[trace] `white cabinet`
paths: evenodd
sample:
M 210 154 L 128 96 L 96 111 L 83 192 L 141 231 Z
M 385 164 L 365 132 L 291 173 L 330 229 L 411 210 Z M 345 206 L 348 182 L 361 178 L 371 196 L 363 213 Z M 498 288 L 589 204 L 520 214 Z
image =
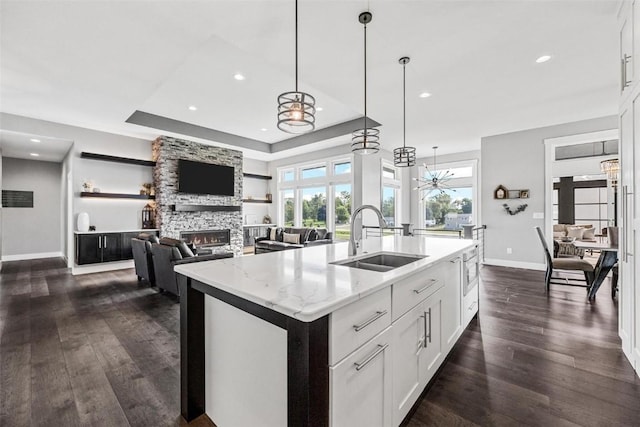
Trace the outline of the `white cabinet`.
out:
M 386 329 L 335 366 L 330 368 L 331 427 L 387 427 L 392 425 L 391 398 L 392 394 L 391 327 Z
M 618 188 L 618 204 L 619 248 L 619 292 L 618 296 L 619 324 L 619 334 L 621 338 L 623 351 L 640 375 L 640 284 L 637 276 L 640 271 L 640 261 L 637 251 L 640 246 L 640 198 L 637 193 L 640 189 L 640 124 L 640 86 L 637 82 L 640 71 L 640 61 L 636 61 L 640 54 L 640 0 L 622 1 L 618 20 L 619 24 L 620 44 L 619 48 L 621 72 L 622 90 L 620 101 L 620 151 L 621 173 Z
M 393 421 L 395 426 L 400 424 L 437 370 L 443 358 L 443 336 L 442 331 L 444 327 L 443 311 L 444 301 L 448 285 L 441 288 L 397 320 L 392 324 L 393 340 L 393 376 L 394 380 L 393 391 Z M 459 298 L 454 304 L 460 307 Z
M 462 261 L 460 257 L 457 257 L 452 260 L 446 261 L 443 267 L 445 280 L 444 293 L 442 300 L 443 307 L 442 312 L 442 325 L 443 347 L 448 352 L 453 346 L 457 340 L 462 330 L 461 301 L 462 285 L 461 281 L 462 267 Z

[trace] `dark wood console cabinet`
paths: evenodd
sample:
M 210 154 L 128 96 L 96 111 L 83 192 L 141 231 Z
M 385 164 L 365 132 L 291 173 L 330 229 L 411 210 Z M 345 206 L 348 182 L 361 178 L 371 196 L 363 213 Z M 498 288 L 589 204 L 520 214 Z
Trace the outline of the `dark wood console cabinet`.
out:
M 76 265 L 82 265 L 134 259 L 131 246 L 131 239 L 142 232 L 157 233 L 155 230 L 140 230 L 142 231 L 128 232 L 96 233 L 82 233 L 76 234 Z

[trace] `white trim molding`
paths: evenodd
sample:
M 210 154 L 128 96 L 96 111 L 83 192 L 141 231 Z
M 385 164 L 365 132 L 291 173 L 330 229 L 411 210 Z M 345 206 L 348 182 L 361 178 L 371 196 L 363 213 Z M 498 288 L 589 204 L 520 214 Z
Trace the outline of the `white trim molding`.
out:
M 2 255 L 2 261 L 15 261 L 36 259 L 64 257 L 63 253 L 60 251 L 56 252 L 52 252 L 34 253 L 11 255 Z
M 528 262 L 514 261 L 499 259 L 492 259 L 488 258 L 484 260 L 483 265 L 489 265 L 505 267 L 525 269 L 530 270 L 545 271 L 547 266 L 543 263 L 532 263 Z

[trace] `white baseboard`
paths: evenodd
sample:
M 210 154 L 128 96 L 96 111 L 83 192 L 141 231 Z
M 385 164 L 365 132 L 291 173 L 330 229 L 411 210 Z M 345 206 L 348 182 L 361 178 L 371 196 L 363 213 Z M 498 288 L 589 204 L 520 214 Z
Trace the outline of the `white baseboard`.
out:
M 545 264 L 516 261 L 505 260 L 501 259 L 492 259 L 486 258 L 483 262 L 484 265 L 489 265 L 506 267 L 517 268 L 532 270 L 544 271 L 547 269 Z
M 2 261 L 11 261 L 28 260 L 35 259 L 50 258 L 63 257 L 63 253 L 61 251 L 57 252 L 53 252 L 33 253 L 28 254 L 8 255 L 2 255 Z
M 99 263 L 87 265 L 74 265 L 71 270 L 72 275 L 78 275 L 94 273 L 110 271 L 125 269 L 134 268 L 134 260 L 128 260 L 126 261 L 119 261 L 115 262 Z

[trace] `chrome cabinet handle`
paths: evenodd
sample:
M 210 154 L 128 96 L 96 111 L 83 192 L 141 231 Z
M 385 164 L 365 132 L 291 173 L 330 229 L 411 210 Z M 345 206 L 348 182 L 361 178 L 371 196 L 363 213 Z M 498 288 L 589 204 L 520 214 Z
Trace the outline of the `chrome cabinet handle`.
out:
M 389 345 L 387 344 L 383 344 L 385 345 L 378 344 L 378 347 L 375 352 L 374 352 L 361 362 L 355 362 L 354 364 L 356 368 L 357 371 L 360 371 L 362 369 L 386 349 L 387 349 Z
M 433 285 L 433 284 L 437 282 L 437 280 L 435 279 L 431 279 L 431 282 L 424 286 L 423 288 L 415 290 L 414 288 L 414 292 L 415 294 L 419 294 L 423 292 Z
M 623 66 L 623 89 L 629 86 L 632 82 L 631 80 L 627 80 L 627 66 L 629 62 L 629 61 L 632 57 L 631 55 L 623 54 L 622 62 Z
M 358 325 L 353 325 L 354 331 L 358 332 L 377 320 L 387 314 L 387 310 L 382 310 L 384 311 L 376 311 L 376 312 L 373 316 L 362 323 Z
M 98 248 L 101 249 L 102 249 L 102 237 L 99 237 L 98 242 Z
M 427 336 L 426 334 L 426 338 L 428 338 L 428 342 L 431 343 L 432 339 L 432 319 L 431 315 L 432 311 L 430 307 L 428 311 L 429 312 L 425 312 L 425 315 L 428 315 L 429 321 L 429 332 Z M 426 341 L 425 343 L 425 348 L 426 346 Z
M 476 302 L 478 301 L 474 301 L 469 307 L 468 309 L 469 311 L 473 311 L 476 307 L 478 303 Z
M 430 337 L 428 336 L 427 327 L 427 312 L 423 312 L 425 313 L 421 316 L 423 318 L 424 326 L 424 337 L 422 341 L 423 343 L 423 348 L 427 348 L 427 340 L 428 338 L 430 343 Z
M 460 257 L 458 257 L 452 260 L 450 260 L 450 263 L 454 263 L 454 264 L 460 261 Z
M 104 238 L 104 247 L 106 250 L 107 246 L 107 236 L 102 237 Z
M 620 78 L 620 82 L 621 92 L 623 92 L 626 87 L 625 84 L 626 80 L 625 71 L 625 62 L 623 58 L 621 58 L 620 61 L 620 74 L 621 72 Z

